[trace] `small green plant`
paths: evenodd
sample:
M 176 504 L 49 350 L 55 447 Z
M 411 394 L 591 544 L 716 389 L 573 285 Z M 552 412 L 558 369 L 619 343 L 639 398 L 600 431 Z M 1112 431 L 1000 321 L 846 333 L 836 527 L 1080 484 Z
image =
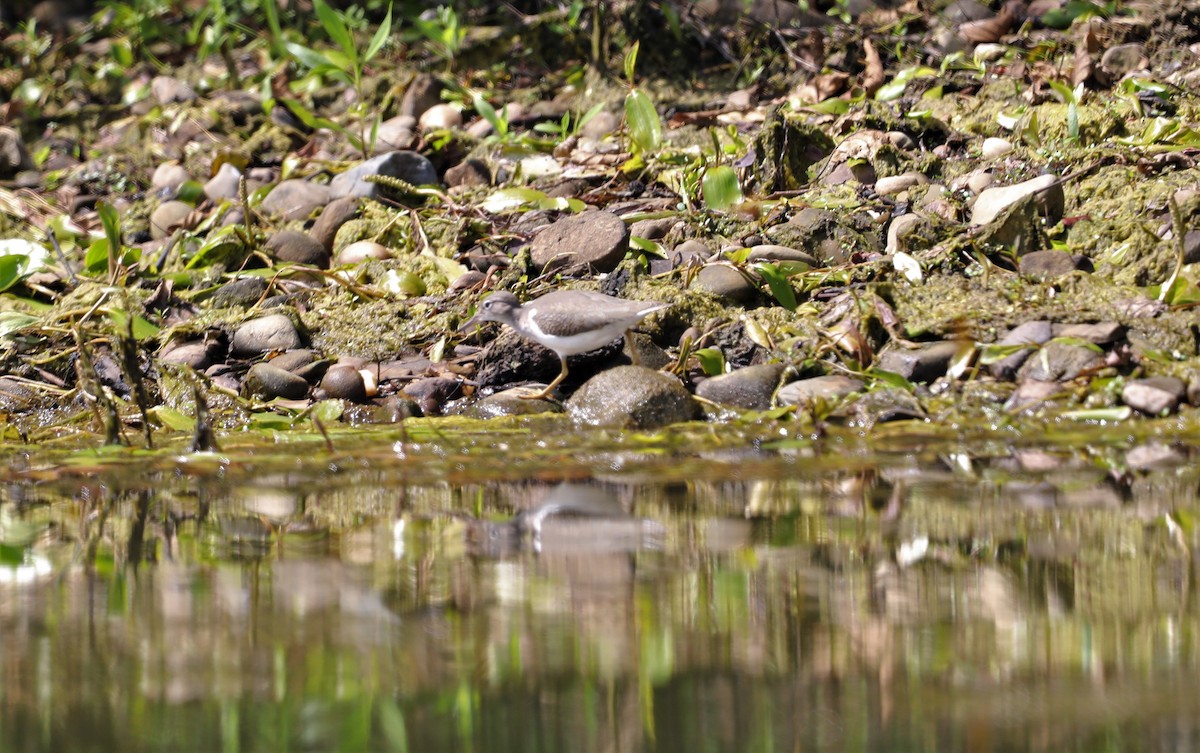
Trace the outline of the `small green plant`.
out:
M 392 10 L 391 5 L 363 54 L 359 52 L 345 14 L 332 8 L 323 0 L 314 0 L 314 8 L 325 32 L 336 45 L 337 49 L 322 52 L 291 41 L 285 44 L 287 51 L 297 63 L 308 68 L 312 75 L 328 78 L 346 84 L 354 89 L 357 98 L 350 113 L 358 119 L 360 130 L 356 135 L 343 125 L 316 116 L 296 100 L 285 99 L 284 104 L 303 122 L 310 127 L 328 128 L 347 136 L 365 158 L 371 153 L 381 119 L 378 109 L 370 116 L 371 109 L 365 100 L 363 75 L 366 65 L 379 54 L 391 35 Z
M 414 25 L 418 32 L 432 44 L 435 53 L 445 61 L 448 68 L 453 69 L 466 37 L 466 28 L 461 25 L 460 20 L 454 8 L 449 6 L 438 6 L 433 13 L 433 19 L 429 20 L 419 18 L 414 20 Z
M 634 84 L 634 75 L 640 42 L 636 42 L 624 58 L 624 73 L 630 87 L 625 99 L 625 113 L 630 136 L 635 152 L 635 157 L 645 155 L 656 151 L 661 144 L 663 132 L 661 119 L 651 99 Z

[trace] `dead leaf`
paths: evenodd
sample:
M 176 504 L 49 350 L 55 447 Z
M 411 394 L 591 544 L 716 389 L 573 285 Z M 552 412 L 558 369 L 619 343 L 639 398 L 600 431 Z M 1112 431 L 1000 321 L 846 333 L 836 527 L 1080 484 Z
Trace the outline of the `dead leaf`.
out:
M 1075 87 L 1093 77 L 1095 56 L 1099 53 L 1100 43 L 1095 32 L 1094 24 L 1088 23 L 1081 38 L 1077 43 L 1074 54 L 1072 76 L 1072 82 Z
M 832 71 L 811 77 L 808 81 L 794 88 L 789 98 L 804 104 L 813 104 L 823 101 L 839 94 L 846 90 L 850 77 L 846 72 Z
M 997 42 L 1012 29 L 1015 16 L 1011 9 L 1006 5 L 993 18 L 962 24 L 959 28 L 959 35 L 964 39 L 973 43 L 992 43 Z
M 863 45 L 865 64 L 865 69 L 860 80 L 861 85 L 869 98 L 885 83 L 885 74 L 883 65 L 877 50 L 869 38 L 864 38 Z

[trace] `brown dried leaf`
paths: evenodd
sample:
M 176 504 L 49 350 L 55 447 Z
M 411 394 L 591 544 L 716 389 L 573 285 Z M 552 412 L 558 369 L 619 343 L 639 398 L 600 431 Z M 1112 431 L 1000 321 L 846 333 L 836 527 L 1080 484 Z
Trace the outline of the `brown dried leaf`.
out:
M 1090 23 L 1085 26 L 1085 31 L 1075 47 L 1072 75 L 1072 83 L 1076 86 L 1087 81 L 1093 77 L 1095 57 L 1100 51 L 1100 42 L 1096 34 L 1094 25 Z
M 962 24 L 959 28 L 959 35 L 964 39 L 973 43 L 993 43 L 998 41 L 1012 29 L 1015 18 L 1014 14 L 1006 4 L 997 15 L 991 18 Z
M 833 71 L 814 76 L 805 83 L 800 85 L 793 90 L 790 98 L 797 100 L 803 103 L 815 104 L 845 91 L 850 78 L 849 74 L 843 72 Z
M 885 81 L 885 76 L 883 64 L 877 50 L 869 38 L 864 38 L 863 43 L 865 66 L 860 82 L 868 97 L 872 97 Z

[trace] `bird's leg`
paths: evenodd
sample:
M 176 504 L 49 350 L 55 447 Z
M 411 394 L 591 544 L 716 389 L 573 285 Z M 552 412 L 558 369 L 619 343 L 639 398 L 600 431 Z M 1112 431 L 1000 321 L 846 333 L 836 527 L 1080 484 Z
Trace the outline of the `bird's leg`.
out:
M 624 334 L 625 345 L 630 357 L 631 364 L 635 366 L 639 365 L 638 352 L 632 331 L 626 330 Z
M 565 356 L 560 356 L 560 360 L 562 368 L 560 374 L 541 391 L 539 393 L 531 395 L 520 395 L 520 399 L 540 399 L 549 397 L 554 390 L 568 375 L 568 370 L 567 361 Z

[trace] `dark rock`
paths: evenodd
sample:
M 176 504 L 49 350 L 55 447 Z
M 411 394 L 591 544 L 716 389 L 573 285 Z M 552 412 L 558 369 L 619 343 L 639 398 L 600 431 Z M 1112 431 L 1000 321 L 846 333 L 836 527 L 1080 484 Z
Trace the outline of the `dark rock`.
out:
M 321 381 L 320 386 L 329 398 L 342 399 L 357 403 L 364 403 L 368 399 L 362 374 L 356 368 L 346 365 L 335 365 L 328 370 Z
M 380 198 L 388 190 L 383 186 L 365 179 L 372 176 L 384 176 L 396 178 L 415 186 L 439 184 L 437 171 L 429 160 L 419 153 L 410 151 L 393 151 L 382 154 L 360 163 L 338 175 L 330 183 L 330 199 L 334 200 L 347 197 Z
M 527 341 L 507 328 L 487 344 L 479 356 L 479 368 L 475 378 L 480 387 L 493 387 L 512 384 L 524 381 L 537 381 L 548 382 L 559 374 L 562 364 L 552 351 L 536 343 Z M 570 373 L 565 386 L 579 383 L 580 379 L 591 375 L 599 364 L 610 362 L 620 351 L 620 341 L 615 341 L 613 345 L 591 352 L 568 358 Z
M 558 270 L 569 274 L 584 272 L 612 272 L 628 252 L 629 229 L 617 215 L 606 211 L 586 211 L 579 214 L 564 217 L 539 231 L 532 241 L 530 248 L 532 261 L 537 268 L 545 270 Z
M 620 366 L 602 372 L 585 383 L 566 403 L 567 411 L 576 422 L 594 426 L 616 426 L 632 429 L 651 429 L 697 418 L 700 414 L 699 405 L 676 378 L 647 368 L 635 366 Z
M 1156 416 L 1174 413 L 1185 397 L 1187 389 L 1183 381 L 1174 377 L 1152 377 L 1129 381 L 1123 388 L 1121 398 L 1123 403 L 1145 414 Z
M 421 73 L 416 76 L 405 90 L 398 112 L 402 116 L 409 116 L 415 120 L 428 109 L 442 102 L 441 93 L 444 88 L 443 83 L 428 73 Z
M 897 388 L 886 388 L 863 393 L 838 412 L 845 416 L 851 425 L 868 428 L 880 423 L 910 420 L 924 420 L 926 416 L 915 396 L 906 390 Z
M 257 355 L 275 350 L 288 350 L 300 347 L 301 341 L 298 331 L 290 318 L 282 314 L 273 314 L 248 321 L 239 326 L 234 334 L 232 342 L 232 351 L 235 355 L 243 357 Z
M 316 360 L 317 356 L 313 351 L 306 349 L 295 349 L 284 352 L 268 361 L 273 366 L 294 373 L 309 366 Z
M 764 410 L 771 407 L 771 400 L 785 367 L 778 363 L 770 363 L 751 366 L 707 379 L 696 388 L 697 396 L 718 404 L 730 407 L 752 410 Z
M 961 347 L 960 343 L 953 341 L 941 341 L 925 345 L 916 349 L 894 348 L 883 354 L 878 363 L 878 368 L 896 373 L 913 382 L 927 383 L 945 375 L 951 361 L 959 352 Z
M 1033 346 L 1039 346 L 1049 341 L 1053 336 L 1051 323 L 1046 321 L 1033 321 L 1023 323 L 1014 328 L 995 344 L 1002 346 L 1011 346 L 1029 344 Z M 1023 363 L 1034 351 L 1034 347 L 1029 347 L 1013 353 L 989 365 L 989 369 L 993 376 L 999 379 L 1012 380 Z
M 1086 372 L 1100 368 L 1104 362 L 1103 354 L 1089 347 L 1061 342 L 1051 340 L 1034 357 L 1030 358 L 1023 364 L 1018 373 L 1019 380 L 1056 381 L 1073 379 Z
M 702 241 L 691 239 L 682 242 L 673 249 L 671 256 L 671 260 L 674 266 L 681 266 L 691 263 L 702 263 L 708 260 L 714 255 L 714 251 Z
M 260 204 L 260 209 L 266 214 L 286 221 L 303 220 L 308 219 L 315 210 L 328 204 L 331 198 L 329 187 L 305 180 L 289 179 L 279 183 L 269 192 Z
M 200 340 L 170 345 L 160 354 L 159 359 L 161 363 L 185 365 L 197 371 L 202 372 L 212 366 L 216 359 L 222 356 L 214 344 Z
M 706 265 L 694 276 L 690 288 L 706 291 L 717 297 L 733 303 L 748 303 L 758 298 L 760 292 L 757 286 L 738 270 L 727 264 L 717 263 Z
M 776 396 L 776 401 L 783 406 L 791 405 L 806 406 L 818 401 L 831 402 L 863 390 L 864 386 L 863 381 L 844 375 L 826 375 L 794 381 L 781 387 Z
M 305 380 L 289 372 L 266 363 L 257 363 L 250 368 L 242 382 L 241 389 L 243 394 L 269 400 L 274 398 L 299 399 L 304 398 L 308 392 L 308 385 Z
M 357 197 L 346 197 L 332 201 L 326 205 L 310 230 L 310 234 L 328 250 L 332 251 L 337 231 L 348 221 L 356 217 L 361 207 L 361 199 Z
M 263 298 L 268 288 L 267 282 L 260 277 L 246 277 L 231 281 L 223 285 L 214 292 L 210 299 L 210 303 L 213 308 L 244 308 L 255 304 Z
M 28 383 L 9 376 L 0 376 L 0 412 L 8 414 L 21 414 L 44 407 L 45 397 L 40 391 L 35 389 Z
M 448 377 L 430 377 L 412 382 L 404 387 L 403 393 L 414 399 L 421 408 L 423 415 L 430 416 L 441 415 L 443 408 L 447 402 L 461 394 L 462 383 L 459 379 Z
M 486 163 L 477 159 L 468 159 L 448 169 L 445 174 L 445 180 L 448 186 L 452 187 L 489 186 L 492 180 L 491 172 Z
M 633 346 L 636 352 L 636 365 L 642 366 L 653 369 L 659 369 L 671 363 L 675 360 L 664 350 L 656 344 L 651 336 L 640 332 L 632 332 Z M 627 355 L 623 349 L 622 354 Z
M 1054 250 L 1044 250 L 1029 253 L 1020 257 L 1019 264 L 1019 270 L 1021 274 L 1034 280 L 1043 281 L 1051 281 L 1076 271 L 1093 272 L 1090 260 L 1085 256 Z
M 555 402 L 548 400 L 532 400 L 521 397 L 530 393 L 530 388 L 513 388 L 487 396 L 469 405 L 462 411 L 463 415 L 473 418 L 486 419 L 507 416 L 527 415 L 550 412 L 561 412 L 562 408 Z
M 654 241 L 663 239 L 679 220 L 674 216 L 660 218 L 641 220 L 635 222 L 630 225 L 630 235 Z
M 311 265 L 324 269 L 329 267 L 330 257 L 329 252 L 322 243 L 307 233 L 291 230 L 284 230 L 274 234 L 265 245 L 264 249 L 269 257 L 277 261 Z

